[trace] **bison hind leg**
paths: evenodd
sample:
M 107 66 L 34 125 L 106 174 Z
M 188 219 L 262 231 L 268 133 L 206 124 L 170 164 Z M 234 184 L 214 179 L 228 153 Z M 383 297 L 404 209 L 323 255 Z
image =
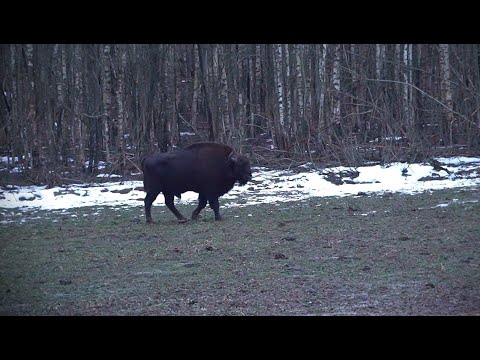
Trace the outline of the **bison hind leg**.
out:
M 197 207 L 192 213 L 192 218 L 193 220 L 197 220 L 199 216 L 199 213 L 206 207 L 207 203 L 207 199 L 204 195 L 200 194 L 199 195 L 199 202 Z
M 160 192 L 152 191 L 148 191 L 144 200 L 145 206 L 146 223 L 152 223 L 151 211 L 151 207 L 153 203 L 157 197 L 159 193 Z
M 165 202 L 166 205 L 171 212 L 176 216 L 179 221 L 179 223 L 187 221 L 187 220 L 176 208 L 174 204 L 174 194 L 164 192 Z
M 223 219 L 220 214 L 219 209 L 219 202 L 218 197 L 214 198 L 210 198 L 208 201 L 211 208 L 214 212 L 216 221 L 220 221 Z

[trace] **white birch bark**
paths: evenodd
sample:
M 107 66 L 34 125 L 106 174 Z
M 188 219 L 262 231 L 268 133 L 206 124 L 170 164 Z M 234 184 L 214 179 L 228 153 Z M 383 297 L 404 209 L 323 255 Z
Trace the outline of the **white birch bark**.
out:
M 234 116 L 233 113 L 233 109 L 231 105 L 231 101 L 229 99 L 229 95 L 227 79 L 227 72 L 226 70 L 227 66 L 222 66 L 221 71 L 220 85 L 221 103 L 224 110 L 224 115 L 222 118 L 222 130 L 224 134 L 226 132 L 226 128 L 225 123 L 232 124 Z M 225 63 L 230 60 L 225 56 L 230 56 L 231 52 L 227 51 L 225 55 L 225 49 L 223 52 L 223 56 Z
M 327 49 L 327 44 L 321 44 L 319 50 L 320 54 L 319 55 L 318 65 L 319 87 L 319 111 L 318 128 L 320 129 L 322 125 L 324 116 L 325 100 L 325 60 Z M 321 132 L 319 132 L 319 142 L 320 140 Z
M 103 102 L 104 106 L 103 125 L 104 134 L 103 135 L 103 141 L 105 152 L 105 159 L 107 166 L 110 165 L 111 160 L 110 157 L 110 142 L 109 123 L 111 119 L 111 88 L 110 49 L 110 45 L 104 45 L 102 55 L 103 77 L 102 88 Z
M 236 111 L 237 124 L 238 124 L 237 128 L 240 132 L 243 129 L 241 129 L 244 117 L 243 111 L 244 107 L 244 98 L 240 83 L 240 79 L 243 75 L 243 61 L 240 59 L 238 59 L 238 49 L 236 49 L 237 69 L 236 76 L 234 76 L 234 83 L 236 91 L 238 95 L 238 105 Z
M 284 128 L 285 120 L 283 92 L 282 78 L 281 74 L 282 68 L 282 56 L 281 45 L 275 45 L 275 50 L 274 69 L 275 89 L 277 93 L 279 113 L 279 122 L 282 129 Z
M 293 109 L 291 98 L 292 97 L 288 96 L 290 86 L 289 85 L 289 79 L 291 78 L 290 65 L 289 67 L 290 58 L 290 54 L 286 45 L 284 43 L 282 46 L 283 67 L 282 65 L 283 77 L 282 76 L 283 84 L 283 98 L 284 102 L 285 114 L 287 121 L 291 121 L 293 117 L 292 109 Z
M 440 56 L 441 76 L 442 80 L 441 83 L 442 95 L 445 102 L 451 103 L 452 99 L 452 95 L 450 83 L 450 73 L 449 50 L 449 44 L 439 44 Z M 446 104 L 447 106 L 450 104 Z
M 382 78 L 384 62 L 385 50 L 385 45 L 383 44 L 376 44 L 375 62 L 376 66 L 375 70 L 376 72 L 376 76 L 377 80 Z
M 454 144 L 453 143 L 453 135 L 452 131 L 453 129 L 452 125 L 454 120 L 453 112 L 452 92 L 450 78 L 450 67 L 449 48 L 449 44 L 439 44 L 440 59 L 441 81 L 441 92 L 442 100 L 448 109 L 446 113 L 447 128 L 449 129 L 449 135 L 450 145 Z
M 73 110 L 74 128 L 73 144 L 76 155 L 76 163 L 77 167 L 81 167 L 85 165 L 85 159 L 83 139 L 84 135 L 83 132 L 81 112 L 83 109 L 83 71 L 81 50 L 81 46 L 77 44 L 74 49 L 74 85 Z
M 14 119 L 18 119 L 18 110 L 17 99 L 18 89 L 17 76 L 13 75 L 18 73 L 17 68 L 17 60 L 16 51 L 17 53 L 16 45 L 12 44 L 10 46 L 10 69 L 12 76 L 10 76 L 11 80 L 11 113 L 9 119 L 11 126 L 10 130 L 13 134 L 18 133 L 20 134 L 20 138 L 22 133 L 18 127 L 18 121 L 14 121 Z M 17 145 L 12 140 L 11 144 L 12 156 L 12 165 L 17 155 L 20 161 L 21 157 L 17 152 L 19 150 Z
M 60 61 L 61 67 L 62 75 L 58 76 L 58 73 L 55 74 L 56 76 L 57 100 L 58 98 L 59 103 L 63 105 L 64 103 L 63 81 L 63 71 L 65 71 L 65 78 L 66 76 L 66 70 L 63 65 L 65 64 L 64 55 L 60 50 L 58 44 L 55 44 L 53 53 L 54 55 L 54 61 Z
M 32 44 L 27 44 L 26 47 L 27 74 L 30 81 L 28 84 L 28 109 L 25 127 L 23 128 L 31 130 L 26 132 L 25 138 L 28 139 L 33 137 L 33 148 L 31 143 L 25 142 L 25 152 L 29 157 L 29 164 L 30 168 L 33 168 L 33 154 L 32 150 L 35 149 L 39 152 L 38 155 L 40 157 L 41 147 L 39 144 L 38 136 L 34 136 L 34 134 L 39 134 L 37 127 L 37 123 L 35 117 L 35 89 L 34 76 L 33 51 L 34 49 Z
M 303 51 L 303 45 L 299 45 L 295 53 L 296 57 L 295 62 L 297 78 L 297 95 L 299 114 L 299 116 L 302 120 L 304 117 L 304 110 L 305 92 L 304 75 L 303 73 L 304 69 L 302 63 L 302 59 L 304 56 Z M 293 121 L 296 123 L 298 121 Z
M 332 73 L 332 84 L 334 92 L 333 93 L 333 122 L 335 123 L 340 121 L 340 88 L 341 84 L 340 77 L 340 57 L 341 45 L 335 45 L 334 54 L 333 66 Z
M 249 100 L 248 98 L 249 106 L 249 112 L 247 121 L 248 125 L 248 137 L 253 138 L 255 129 L 254 126 L 254 120 L 255 108 L 254 99 L 256 98 L 254 93 L 256 85 L 255 76 L 255 57 L 253 54 L 255 54 L 255 47 L 251 48 L 253 57 L 251 57 L 248 61 L 249 91 Z
M 194 61 L 193 67 L 194 65 L 193 86 L 192 98 L 191 109 L 191 123 L 193 128 L 197 130 L 197 111 L 198 113 L 197 106 L 198 99 L 199 81 L 199 67 L 198 62 L 197 47 L 193 45 L 193 63 Z
M 403 86 L 403 104 L 404 110 L 405 122 L 409 128 L 412 126 L 412 89 L 410 85 L 412 80 L 412 44 L 407 44 L 403 46 L 403 70 L 402 72 L 404 85 Z
M 117 139 L 118 137 L 118 146 L 120 151 L 121 161 L 121 165 L 124 170 L 126 165 L 125 152 L 125 147 L 124 143 L 125 139 L 124 129 L 124 125 L 126 121 L 125 106 L 124 107 L 125 89 L 124 80 L 126 65 L 126 51 L 120 46 L 117 47 L 119 57 L 118 72 L 117 76 L 118 80 L 117 98 L 118 115 L 116 123 L 118 132 Z

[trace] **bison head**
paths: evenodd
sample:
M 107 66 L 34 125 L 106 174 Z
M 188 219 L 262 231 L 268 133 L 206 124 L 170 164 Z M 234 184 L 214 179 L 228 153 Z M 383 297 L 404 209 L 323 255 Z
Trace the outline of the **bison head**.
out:
M 244 185 L 252 179 L 252 173 L 249 160 L 247 157 L 240 155 L 235 155 L 231 154 L 229 157 L 229 161 L 232 167 L 234 177 L 238 181 L 240 185 Z

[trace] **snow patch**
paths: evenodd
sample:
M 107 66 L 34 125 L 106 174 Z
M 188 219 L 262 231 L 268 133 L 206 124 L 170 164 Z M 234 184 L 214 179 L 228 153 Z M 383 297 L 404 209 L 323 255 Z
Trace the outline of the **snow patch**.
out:
M 302 168 L 305 172 L 296 173 L 285 170 L 273 170 L 260 167 L 253 169 L 253 181 L 243 186 L 236 186 L 220 199 L 233 200 L 221 206 L 228 207 L 305 200 L 311 197 L 370 195 L 376 193 L 390 193 L 397 192 L 411 194 L 437 189 L 480 186 L 480 158 L 456 157 L 454 158 L 436 158 L 452 173 L 447 177 L 444 171 L 437 172 L 430 164 L 417 164 L 395 163 L 384 165 L 363 166 L 354 169 L 346 167 L 335 167 L 322 170 L 311 170 L 314 166 Z M 56 187 L 48 189 L 44 186 L 30 186 L 0 191 L 0 208 L 25 210 L 40 209 L 48 210 L 77 208 L 87 206 L 118 206 L 143 207 L 144 194 L 142 181 L 123 181 L 88 185 L 82 184 L 70 185 L 66 187 Z M 196 202 L 199 194 L 192 192 L 185 192 L 176 202 L 189 203 Z M 343 181 L 348 179 L 344 174 L 355 174 L 355 176 L 337 184 L 330 182 L 327 174 L 337 174 Z M 163 198 L 160 194 L 153 206 L 164 206 Z

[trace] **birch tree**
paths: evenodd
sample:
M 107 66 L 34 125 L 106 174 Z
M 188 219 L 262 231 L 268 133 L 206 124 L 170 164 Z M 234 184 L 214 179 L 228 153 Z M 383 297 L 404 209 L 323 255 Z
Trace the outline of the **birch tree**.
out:
M 440 44 L 439 47 L 440 59 L 441 83 L 440 81 L 441 97 L 443 102 L 446 107 L 445 110 L 444 123 L 443 121 L 442 127 L 444 131 L 444 135 L 448 137 L 448 142 L 450 146 L 453 145 L 453 124 L 454 120 L 452 104 L 452 92 L 450 76 L 450 67 L 449 44 Z
M 203 101 L 205 112 L 204 110 L 205 117 L 207 121 L 208 127 L 208 139 L 211 141 L 215 141 L 216 136 L 214 123 L 209 95 L 208 84 L 208 66 L 206 56 L 208 56 L 208 49 L 205 45 L 197 44 L 198 51 L 199 65 L 199 71 L 201 87 L 203 95 Z
M 316 56 L 318 59 L 317 64 L 317 68 L 315 71 L 317 78 L 317 86 L 316 99 L 318 106 L 317 133 L 317 144 L 322 144 L 322 127 L 325 125 L 326 121 L 324 118 L 325 96 L 325 60 L 327 49 L 327 44 L 317 45 L 316 50 Z
M 126 53 L 122 45 L 116 45 L 117 61 L 117 71 L 116 75 L 117 81 L 117 90 L 116 94 L 117 108 L 117 116 L 115 121 L 117 129 L 116 143 L 117 151 L 120 156 L 120 165 L 123 170 L 126 166 L 125 140 L 125 136 L 124 125 L 126 120 L 126 116 L 124 103 L 125 99 L 125 86 L 124 84 L 125 80 L 126 58 Z
M 74 57 L 73 68 L 74 70 L 73 109 L 72 144 L 75 155 L 74 159 L 76 167 L 80 168 L 85 165 L 84 140 L 84 132 L 82 111 L 84 111 L 83 104 L 84 90 L 83 92 L 84 80 L 84 62 L 83 62 L 81 45 L 74 45 Z
M 405 122 L 408 128 L 412 128 L 413 123 L 412 104 L 412 86 L 411 88 L 412 80 L 412 44 L 407 44 L 403 46 L 403 73 L 402 71 L 404 85 L 403 86 L 403 103 Z
M 282 45 L 274 45 L 274 79 L 278 109 L 279 118 L 278 119 L 279 128 L 282 133 L 282 138 L 285 126 L 285 105 L 286 99 L 284 95 L 287 90 L 284 84 L 282 73 L 283 65 L 287 63 L 282 55 Z M 288 77 L 288 73 L 286 76 Z
M 27 112 L 23 128 L 24 138 L 25 154 L 28 156 L 30 169 L 37 168 L 41 165 L 39 160 L 43 154 L 43 148 L 39 144 L 39 139 L 33 134 L 39 134 L 37 127 L 35 96 L 36 85 L 35 82 L 33 58 L 34 46 L 31 44 L 26 44 L 25 48 L 27 71 L 27 77 L 24 82 L 24 86 L 27 103 Z
M 376 78 L 378 79 L 382 79 L 383 77 L 384 58 L 385 56 L 385 45 L 383 44 L 375 44 L 375 70 Z
M 112 117 L 112 100 L 111 91 L 112 87 L 111 66 L 111 60 L 110 56 L 111 46 L 107 44 L 103 46 L 102 59 L 103 72 L 102 75 L 102 91 L 104 111 L 103 118 L 103 145 L 105 152 L 105 160 L 109 167 L 111 163 L 110 140 L 110 121 Z
M 480 122 L 480 47 L 475 44 L 246 44 L 113 44 L 0 44 L 0 117 L 0 155 L 12 159 L 18 157 L 30 181 L 59 181 L 82 171 L 87 161 L 89 170 L 97 169 L 100 161 L 106 161 L 112 171 L 126 172 L 133 153 L 137 161 L 144 155 L 157 151 L 174 151 L 192 141 L 206 140 L 226 142 L 243 150 L 258 151 L 263 163 L 280 159 L 298 160 L 305 157 L 306 149 L 309 161 L 350 160 L 370 156 L 370 149 L 383 148 L 395 141 L 394 135 L 403 137 L 401 146 L 388 146 L 388 153 L 373 157 L 379 160 L 416 159 L 445 151 L 444 146 L 449 145 L 449 152 L 461 145 L 464 152 L 479 150 Z M 198 136 L 180 137 L 179 132 L 193 130 Z M 313 157 L 309 147 L 321 150 Z M 71 175 L 53 175 L 68 170 Z
M 333 109 L 332 113 L 333 119 L 334 124 L 340 123 L 341 117 L 341 112 L 340 89 L 341 84 L 340 81 L 340 59 L 341 45 L 335 45 L 334 50 L 333 58 L 332 81 L 333 93 L 332 97 Z

